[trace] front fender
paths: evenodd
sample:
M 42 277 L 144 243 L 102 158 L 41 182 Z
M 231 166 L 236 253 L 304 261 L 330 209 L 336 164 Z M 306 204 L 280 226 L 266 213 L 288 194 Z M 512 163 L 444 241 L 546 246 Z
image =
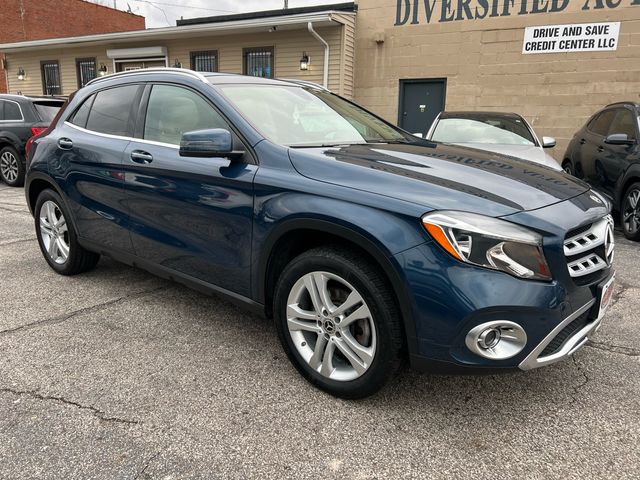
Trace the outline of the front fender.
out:
M 256 301 L 265 305 L 267 296 L 266 283 L 270 259 L 279 240 L 290 232 L 297 230 L 310 230 L 331 234 L 356 245 L 365 250 L 375 259 L 390 281 L 402 313 L 409 351 L 414 352 L 416 348 L 415 327 L 411 307 L 411 299 L 406 289 L 407 282 L 402 267 L 392 255 L 430 240 L 422 230 L 419 221 L 419 216 L 402 214 L 385 210 L 378 206 L 374 207 L 310 193 L 304 193 L 297 191 L 281 191 L 276 195 L 256 196 L 256 204 L 253 241 L 254 257 L 252 277 L 252 290 Z

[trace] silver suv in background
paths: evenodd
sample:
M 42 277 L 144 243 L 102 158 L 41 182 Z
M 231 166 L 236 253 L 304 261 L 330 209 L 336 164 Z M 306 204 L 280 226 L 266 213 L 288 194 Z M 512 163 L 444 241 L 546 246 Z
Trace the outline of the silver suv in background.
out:
M 557 144 L 554 137 L 544 137 L 540 140 L 528 122 L 520 115 L 513 113 L 489 112 L 441 112 L 434 121 L 426 136 L 426 139 L 439 142 L 460 145 L 511 156 L 535 162 L 557 170 L 561 169 L 560 165 L 553 157 L 546 153 L 545 149 L 552 148 Z

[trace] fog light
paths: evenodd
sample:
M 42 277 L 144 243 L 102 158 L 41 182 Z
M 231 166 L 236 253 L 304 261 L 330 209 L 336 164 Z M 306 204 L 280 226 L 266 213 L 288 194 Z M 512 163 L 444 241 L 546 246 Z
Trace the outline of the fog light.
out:
M 492 348 L 496 346 L 500 340 L 501 334 L 499 329 L 491 327 L 482 331 L 478 339 L 478 343 L 481 348 L 486 349 Z
M 522 327 L 516 323 L 504 320 L 498 320 L 484 323 L 475 327 L 469 331 L 465 339 L 466 346 L 474 353 L 483 357 L 495 360 L 499 360 L 511 358 L 521 352 L 525 347 L 527 340 L 526 333 Z

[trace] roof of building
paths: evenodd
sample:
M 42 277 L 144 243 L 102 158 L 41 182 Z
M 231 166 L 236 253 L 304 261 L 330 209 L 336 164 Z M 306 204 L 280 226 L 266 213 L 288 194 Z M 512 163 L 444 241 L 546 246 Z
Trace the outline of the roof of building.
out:
M 177 20 L 176 24 L 180 26 L 201 24 L 216 23 L 231 21 L 254 19 L 263 19 L 272 17 L 285 16 L 314 13 L 331 10 L 336 11 L 353 12 L 357 11 L 357 5 L 353 2 L 341 3 L 282 9 L 269 10 L 226 15 L 221 15 L 188 19 L 183 19 Z
M 311 22 L 317 27 L 324 26 L 339 25 L 344 22 L 335 17 L 335 13 L 341 13 L 354 15 L 356 11 L 355 3 L 343 3 L 339 4 L 299 8 L 214 17 L 215 21 L 201 21 L 191 24 L 183 24 L 179 26 L 80 36 L 48 39 L 0 44 L 0 51 L 7 53 L 40 49 L 76 46 L 130 44 L 137 41 L 149 41 L 192 37 L 243 33 L 252 32 L 267 32 L 277 27 L 278 31 L 307 28 L 307 23 Z

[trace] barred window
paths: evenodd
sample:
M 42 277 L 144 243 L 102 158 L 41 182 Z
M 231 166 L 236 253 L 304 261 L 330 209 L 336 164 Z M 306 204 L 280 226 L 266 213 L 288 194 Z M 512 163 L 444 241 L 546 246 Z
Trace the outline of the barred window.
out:
M 190 53 L 191 63 L 191 69 L 196 71 L 203 72 L 218 72 L 218 54 L 216 50 L 211 50 L 209 51 L 199 51 Z
M 78 88 L 82 88 L 92 79 L 96 78 L 96 62 L 95 58 L 86 58 L 82 59 L 77 59 L 76 64 L 78 84 Z
M 246 75 L 269 78 L 274 78 L 274 51 L 273 47 L 260 47 L 256 48 L 247 48 L 243 49 L 244 65 L 244 74 Z
M 45 61 L 41 62 L 41 68 L 43 88 L 43 93 L 46 95 L 60 95 L 62 92 L 60 78 L 60 72 L 59 63 L 56 59 L 55 61 Z

